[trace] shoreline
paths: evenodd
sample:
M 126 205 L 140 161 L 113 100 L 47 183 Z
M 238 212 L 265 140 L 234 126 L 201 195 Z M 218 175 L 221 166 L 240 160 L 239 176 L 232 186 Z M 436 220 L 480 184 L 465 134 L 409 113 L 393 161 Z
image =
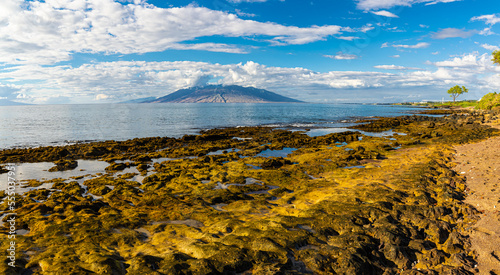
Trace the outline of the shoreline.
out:
M 60 106 L 56 106 L 55 110 L 42 106 L 33 110 L 26 115 L 21 112 L 5 122 L 0 129 L 4 135 L 0 139 L 0 149 L 67 145 L 66 141 L 72 142 L 87 141 L 101 141 L 112 140 L 123 141 L 135 138 L 156 137 L 169 137 L 180 138 L 186 134 L 194 134 L 202 130 L 230 126 L 251 126 L 268 125 L 289 126 L 300 121 L 315 126 L 321 126 L 323 121 L 335 122 L 348 118 L 357 118 L 373 115 L 403 115 L 405 111 L 418 108 L 395 106 L 374 106 L 335 104 L 309 104 L 304 108 L 293 105 L 281 104 L 269 106 L 265 105 L 250 106 L 244 105 L 189 105 L 185 108 L 182 103 L 171 107 L 154 104 L 148 107 L 143 105 L 135 105 L 130 107 L 118 106 L 104 106 L 100 108 L 69 106 L 71 112 Z M 53 116 L 44 118 L 43 112 L 53 112 Z M 323 125 L 327 127 L 332 125 Z
M 500 137 L 494 137 L 475 143 L 460 145 L 455 147 L 456 153 L 454 170 L 462 175 L 466 178 L 467 194 L 465 202 L 475 207 L 480 213 L 478 221 L 470 228 L 465 232 L 471 243 L 471 250 L 473 250 L 476 256 L 478 274 L 500 274 L 500 174 L 500 142 Z M 490 125 L 496 129 L 500 129 L 500 125 Z
M 384 137 L 370 136 L 355 132 L 335 133 L 314 137 L 302 133 L 262 127 L 214 129 L 181 138 L 149 138 L 124 141 L 6 151 L 0 151 L 2 162 L 30 160 L 55 162 L 56 169 L 78 169 L 69 161 L 81 157 L 109 162 L 105 172 L 66 180 L 26 181 L 33 189 L 16 198 L 18 202 L 18 224 L 20 232 L 17 245 L 21 266 L 15 271 L 47 272 L 108 272 L 117 274 L 132 273 L 230 273 L 253 274 L 291 272 L 295 274 L 364 273 L 413 274 L 418 271 L 475 273 L 474 255 L 463 232 L 475 222 L 480 213 L 464 201 L 467 181 L 452 169 L 454 146 L 484 139 L 499 134 L 483 124 L 495 117 L 472 112 L 468 116 L 454 115 L 444 117 L 406 116 L 371 119 L 353 129 L 378 132 L 393 130 L 395 134 Z M 117 173 L 132 167 L 145 176 L 142 182 L 133 181 L 131 175 Z M 154 157 L 169 158 L 163 162 L 151 163 Z M 10 266 L 0 264 L 0 270 L 11 272 Z M 9 244 L 2 238 L 2 249 Z M 7 233 L 5 226 L 0 232 Z M 5 212 L 5 201 L 1 206 Z

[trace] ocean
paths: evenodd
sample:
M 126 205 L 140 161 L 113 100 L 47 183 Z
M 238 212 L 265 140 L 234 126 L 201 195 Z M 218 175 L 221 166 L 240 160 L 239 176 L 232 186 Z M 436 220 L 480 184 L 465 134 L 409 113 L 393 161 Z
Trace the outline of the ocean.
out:
M 219 103 L 194 104 L 184 103 L 165 103 L 161 104 L 99 104 L 0 106 L 0 149 L 33 147 L 53 145 L 55 146 L 83 142 L 111 140 L 124 140 L 135 138 L 163 136 L 172 137 L 180 137 L 187 134 L 195 134 L 204 129 L 241 126 L 263 126 L 296 129 L 314 129 L 318 132 L 322 129 L 341 128 L 352 125 L 354 120 L 364 117 L 383 116 L 397 116 L 414 113 L 419 109 L 415 107 L 384 105 L 345 104 L 309 104 L 271 103 L 267 104 Z

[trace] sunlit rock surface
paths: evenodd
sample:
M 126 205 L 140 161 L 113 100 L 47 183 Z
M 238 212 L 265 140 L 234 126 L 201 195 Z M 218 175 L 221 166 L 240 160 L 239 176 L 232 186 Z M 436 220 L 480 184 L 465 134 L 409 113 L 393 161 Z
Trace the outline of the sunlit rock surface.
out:
M 474 208 L 463 203 L 465 192 L 464 178 L 451 170 L 453 152 L 450 145 L 480 140 L 499 133 L 481 123 L 499 119 L 497 113 L 457 114 L 442 117 L 408 116 L 370 120 L 353 128 L 369 132 L 393 131 L 387 136 L 367 136 L 354 131 L 312 137 L 303 131 L 289 131 L 255 127 L 245 128 L 216 129 L 178 139 L 168 138 L 137 139 L 121 142 L 112 141 L 56 147 L 0 151 L 0 162 L 59 162 L 63 160 L 75 160 L 86 166 L 84 159 L 107 161 L 100 172 L 86 173 L 77 169 L 57 172 L 60 178 L 26 180 L 16 197 L 17 229 L 22 230 L 16 235 L 17 249 L 16 268 L 8 267 L 6 259 L 0 263 L 0 274 L 15 274 L 30 272 L 37 274 L 467 274 L 474 271 L 474 258 L 467 241 L 461 234 L 462 230 L 473 225 L 478 213 Z M 1 239 L 1 249 L 5 251 L 9 245 L 7 236 Z M 0 208 L 6 214 L 9 206 L 5 200 Z M 1 233 L 8 234 L 8 227 L 2 226 Z

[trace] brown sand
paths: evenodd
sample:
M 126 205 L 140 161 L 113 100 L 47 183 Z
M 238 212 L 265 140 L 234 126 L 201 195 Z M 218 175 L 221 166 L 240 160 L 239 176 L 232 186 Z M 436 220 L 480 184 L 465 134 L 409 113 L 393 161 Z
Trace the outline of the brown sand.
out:
M 455 160 L 458 164 L 454 169 L 458 173 L 466 177 L 466 182 L 468 195 L 465 202 L 472 205 L 481 212 L 480 219 L 468 232 L 473 250 L 475 251 L 477 258 L 477 274 L 495 274 L 500 275 L 500 137 L 495 137 L 478 143 L 472 144 L 468 144 L 455 147 L 457 152 Z

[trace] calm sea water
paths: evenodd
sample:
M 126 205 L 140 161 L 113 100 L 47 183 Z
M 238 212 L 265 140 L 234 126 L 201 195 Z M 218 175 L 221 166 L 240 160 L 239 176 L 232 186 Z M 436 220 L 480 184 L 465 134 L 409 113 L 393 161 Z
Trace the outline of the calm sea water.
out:
M 16 147 L 30 147 L 52 145 L 61 145 L 81 141 L 124 140 L 140 137 L 153 137 L 157 136 L 180 137 L 186 134 L 195 134 L 201 130 L 221 127 L 266 125 L 271 127 L 316 128 L 345 127 L 354 119 L 361 117 L 380 116 L 397 116 L 414 112 L 417 108 L 398 106 L 343 104 L 89 104 L 87 105 L 45 105 L 11 106 L 0 107 L 0 149 Z

